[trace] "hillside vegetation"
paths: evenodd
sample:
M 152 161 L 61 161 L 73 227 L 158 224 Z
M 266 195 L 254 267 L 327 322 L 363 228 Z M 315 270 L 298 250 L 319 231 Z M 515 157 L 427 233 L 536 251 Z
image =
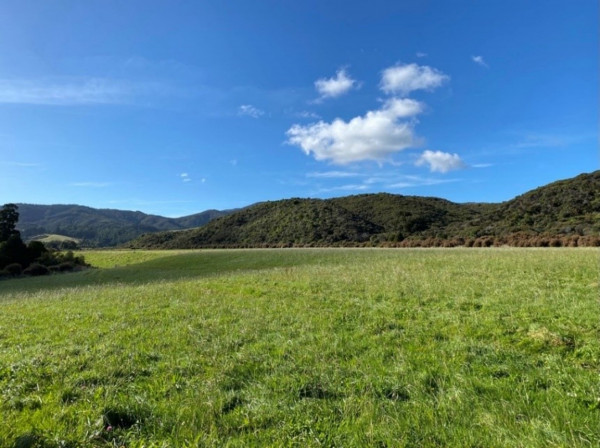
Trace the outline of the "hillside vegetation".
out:
M 148 232 L 185 229 L 203 225 L 213 219 L 230 213 L 230 211 L 209 210 L 196 214 L 179 218 L 170 218 L 154 215 L 150 215 L 137 211 L 127 211 L 108 209 L 97 209 L 76 205 L 44 205 L 18 204 L 20 214 L 19 229 L 23 238 L 28 240 L 42 234 L 57 234 L 80 240 L 81 246 L 94 247 L 117 246 Z
M 483 225 L 489 234 L 498 235 L 504 235 L 517 232 L 527 232 L 539 234 L 545 233 L 557 235 L 585 235 L 598 234 L 600 230 L 600 171 L 596 171 L 590 174 L 583 174 L 571 179 L 558 181 L 523 194 L 510 201 L 501 204 L 485 213 L 479 225 Z
M 600 244 L 600 171 L 547 185 L 500 204 L 458 204 L 443 199 L 385 194 L 368 194 L 323 200 L 311 199 L 293 199 L 260 203 L 215 220 L 200 228 L 177 232 L 163 232 L 144 235 L 128 244 L 132 248 L 180 248 L 328 246 L 384 245 L 389 246 L 479 246 L 502 245 L 533 246 L 587 246 Z

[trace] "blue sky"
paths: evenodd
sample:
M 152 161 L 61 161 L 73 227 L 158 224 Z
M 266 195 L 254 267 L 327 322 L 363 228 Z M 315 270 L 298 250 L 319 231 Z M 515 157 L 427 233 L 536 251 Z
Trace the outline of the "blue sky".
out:
M 0 203 L 15 202 L 50 204 L 73 203 L 95 207 L 136 210 L 168 216 L 181 216 L 209 209 L 235 208 L 260 201 L 296 197 L 327 197 L 379 192 L 440 197 L 458 202 L 507 200 L 534 187 L 598 169 L 598 4 L 596 0 L 532 1 L 493 0 L 301 1 L 230 0 L 220 1 L 3 0 L 0 4 Z

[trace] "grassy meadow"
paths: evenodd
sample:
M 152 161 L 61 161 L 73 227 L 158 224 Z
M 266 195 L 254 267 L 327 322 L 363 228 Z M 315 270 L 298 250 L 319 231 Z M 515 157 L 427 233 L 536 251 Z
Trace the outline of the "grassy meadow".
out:
M 460 249 L 318 249 L 195 251 L 96 251 L 83 254 L 95 268 L 83 272 L 0 282 L 0 447 L 201 447 L 206 446 L 395 447 L 600 447 L 600 347 L 599 258 L 598 249 Z

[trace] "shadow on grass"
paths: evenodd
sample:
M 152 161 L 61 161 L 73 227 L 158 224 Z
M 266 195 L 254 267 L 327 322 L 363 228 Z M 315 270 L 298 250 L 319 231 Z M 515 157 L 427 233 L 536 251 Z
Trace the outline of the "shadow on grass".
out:
M 116 284 L 134 285 L 218 275 L 239 271 L 251 271 L 278 268 L 286 268 L 314 264 L 334 264 L 349 256 L 346 250 L 294 249 L 273 250 L 220 250 L 183 253 L 161 257 L 144 262 L 109 268 L 92 268 L 81 272 L 38 277 L 34 277 L 0 281 L 0 299 L 8 294 L 67 288 Z M 351 256 L 355 257 L 360 251 L 353 252 Z

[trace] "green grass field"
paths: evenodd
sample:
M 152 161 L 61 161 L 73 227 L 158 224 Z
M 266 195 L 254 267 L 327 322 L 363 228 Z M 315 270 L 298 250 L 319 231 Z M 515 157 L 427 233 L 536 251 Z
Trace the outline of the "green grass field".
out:
M 36 447 L 323 446 L 366 447 L 600 447 L 600 321 L 598 249 L 559 249 L 450 249 L 442 250 L 328 249 L 150 252 L 102 251 L 85 253 L 86 260 L 98 268 L 78 273 L 0 281 L 0 447 Z

